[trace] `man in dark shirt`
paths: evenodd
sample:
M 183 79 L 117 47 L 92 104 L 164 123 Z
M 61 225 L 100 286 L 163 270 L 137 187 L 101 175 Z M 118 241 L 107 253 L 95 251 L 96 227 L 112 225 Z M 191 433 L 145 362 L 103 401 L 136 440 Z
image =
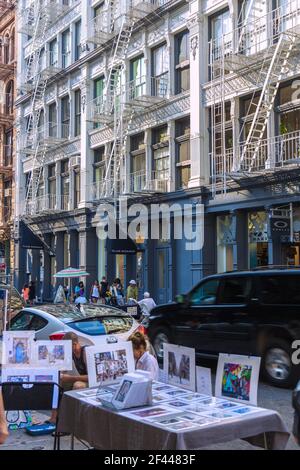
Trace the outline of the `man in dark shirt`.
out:
M 72 341 L 72 351 L 73 365 L 73 369 L 72 373 L 61 373 L 61 384 L 64 389 L 68 390 L 73 389 L 73 390 L 85 388 L 88 386 L 88 376 L 87 371 L 86 360 L 85 347 L 80 345 L 79 339 L 76 333 L 71 332 L 67 332 L 63 339 Z

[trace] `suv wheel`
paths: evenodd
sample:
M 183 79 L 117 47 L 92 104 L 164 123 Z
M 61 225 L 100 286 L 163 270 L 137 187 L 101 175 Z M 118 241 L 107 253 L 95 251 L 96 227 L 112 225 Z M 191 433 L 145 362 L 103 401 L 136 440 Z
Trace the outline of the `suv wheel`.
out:
M 265 379 L 272 384 L 279 387 L 289 387 L 294 386 L 297 382 L 297 376 L 299 380 L 299 368 L 294 365 L 291 360 L 292 352 L 289 342 L 285 340 L 275 338 L 267 344 L 264 352 L 262 362 L 262 372 Z
M 163 327 L 160 327 L 154 331 L 151 337 L 151 341 L 157 357 L 158 361 L 161 362 L 163 361 L 163 348 L 164 343 L 170 343 L 170 333 L 168 329 Z

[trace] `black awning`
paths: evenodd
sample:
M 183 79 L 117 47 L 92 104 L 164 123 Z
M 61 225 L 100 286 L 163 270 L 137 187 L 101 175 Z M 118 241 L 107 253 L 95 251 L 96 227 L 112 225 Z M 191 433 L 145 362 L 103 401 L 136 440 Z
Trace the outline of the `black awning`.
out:
M 129 238 L 125 239 L 112 239 L 108 238 L 107 241 L 106 247 L 109 253 L 114 254 L 120 254 L 129 255 L 136 254 L 138 250 L 137 246 L 136 245 L 133 240 Z
M 27 249 L 46 250 L 51 256 L 55 256 L 55 255 L 51 249 L 45 242 L 44 240 L 35 233 L 33 231 L 24 221 L 20 221 L 19 229 L 20 231 L 20 239 L 21 247 Z

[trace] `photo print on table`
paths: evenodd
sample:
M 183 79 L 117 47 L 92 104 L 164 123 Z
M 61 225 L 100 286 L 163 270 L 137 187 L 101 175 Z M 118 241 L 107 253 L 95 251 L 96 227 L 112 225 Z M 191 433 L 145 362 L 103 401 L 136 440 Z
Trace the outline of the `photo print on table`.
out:
M 2 360 L 2 364 L 7 365 L 14 366 L 18 366 L 22 367 L 31 365 L 33 361 L 32 352 L 35 334 L 33 331 L 3 331 L 3 343 Z
M 100 385 L 106 385 L 113 384 L 120 381 L 124 375 L 129 372 L 134 372 L 135 368 L 134 363 L 133 351 L 131 342 L 117 342 L 119 343 L 106 344 L 95 346 L 86 347 L 86 353 L 89 385 L 89 387 Z
M 53 367 L 66 371 L 72 370 L 72 341 L 70 340 L 50 341 L 52 340 L 39 340 L 34 343 L 34 363 L 41 367 Z
M 155 406 L 154 407 L 150 407 L 142 409 L 143 410 L 133 411 L 125 414 L 132 417 L 145 419 L 147 418 L 159 416 L 166 415 L 174 413 L 175 410 L 171 408 Z
M 164 372 L 167 376 L 167 380 L 169 384 L 172 384 L 189 390 L 196 391 L 196 380 L 195 357 L 195 350 L 192 348 L 183 347 L 166 343 L 164 343 L 164 359 L 163 368 Z
M 257 404 L 257 393 L 261 358 L 253 356 L 250 357 L 246 356 L 238 355 L 220 354 L 219 357 L 216 376 L 215 389 L 215 396 L 225 398 L 241 403 L 256 406 Z

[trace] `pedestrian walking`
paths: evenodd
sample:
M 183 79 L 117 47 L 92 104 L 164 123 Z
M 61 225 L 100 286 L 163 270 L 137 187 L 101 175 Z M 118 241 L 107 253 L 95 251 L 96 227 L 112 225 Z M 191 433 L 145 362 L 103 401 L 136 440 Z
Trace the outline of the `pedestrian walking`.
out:
M 33 305 L 36 298 L 36 293 L 35 282 L 33 281 L 31 281 L 29 285 L 29 292 L 28 296 L 29 302 L 31 306 Z
M 82 291 L 83 290 L 84 292 L 84 284 L 81 280 L 75 287 L 75 291 L 74 289 L 75 295 L 75 300 L 79 295 L 80 291 Z
M 29 300 L 29 286 L 28 284 L 24 284 L 23 288 L 22 289 L 22 296 L 26 304 L 28 304 Z
M 149 315 L 151 311 L 156 305 L 155 301 L 151 297 L 149 292 L 144 292 L 144 298 L 140 301 L 137 303 L 140 305 L 143 315 Z
M 138 288 L 135 280 L 131 280 L 127 289 L 127 301 L 128 303 L 130 299 L 132 299 L 136 301 L 138 300 Z
M 124 304 L 124 296 L 123 287 L 120 279 L 118 278 L 116 278 L 113 283 L 112 287 L 111 288 L 112 302 L 114 305 L 123 306 Z
M 105 276 L 103 276 L 101 281 L 100 284 L 100 299 L 101 303 L 105 304 L 106 303 L 107 293 L 109 291 L 109 287 L 108 282 Z
M 91 294 L 90 292 L 91 301 L 92 303 L 97 304 L 99 300 L 100 296 L 100 290 L 99 281 L 97 280 L 95 280 L 91 288 Z

